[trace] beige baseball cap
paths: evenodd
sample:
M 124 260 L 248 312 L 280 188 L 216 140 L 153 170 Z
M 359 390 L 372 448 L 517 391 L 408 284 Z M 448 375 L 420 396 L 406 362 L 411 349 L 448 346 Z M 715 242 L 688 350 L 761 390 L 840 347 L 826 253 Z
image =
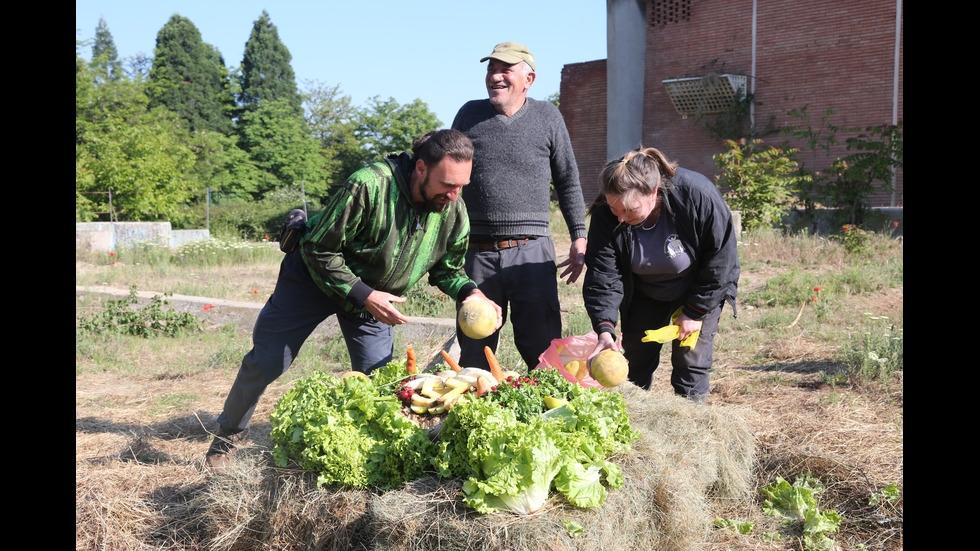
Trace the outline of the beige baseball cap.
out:
M 513 42 L 503 42 L 495 46 L 491 54 L 481 59 L 480 62 L 484 62 L 491 58 L 499 60 L 509 64 L 514 64 L 523 61 L 528 63 L 533 70 L 537 70 L 533 54 L 528 49 L 525 45 Z

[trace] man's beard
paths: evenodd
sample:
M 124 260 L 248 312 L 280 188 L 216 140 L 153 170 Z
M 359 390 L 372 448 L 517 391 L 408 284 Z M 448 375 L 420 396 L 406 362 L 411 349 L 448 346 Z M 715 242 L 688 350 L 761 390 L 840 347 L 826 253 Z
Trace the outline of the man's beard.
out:
M 420 188 L 420 192 L 423 199 L 423 209 L 425 212 L 436 213 L 444 212 L 449 206 L 451 202 L 445 194 L 440 195 L 428 196 L 427 192 L 429 185 L 429 175 L 427 174 Z M 446 200 L 445 204 L 438 202 L 438 200 Z

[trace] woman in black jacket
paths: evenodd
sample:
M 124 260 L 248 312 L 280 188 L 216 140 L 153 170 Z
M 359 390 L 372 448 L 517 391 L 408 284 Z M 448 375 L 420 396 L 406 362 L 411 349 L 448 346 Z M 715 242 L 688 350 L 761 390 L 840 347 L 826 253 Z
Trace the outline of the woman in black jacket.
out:
M 735 298 L 740 270 L 736 247 L 736 238 L 731 213 L 717 187 L 705 176 L 679 167 L 655 148 L 639 148 L 606 165 L 599 176 L 599 196 L 589 210 L 592 218 L 588 235 L 586 258 L 587 269 L 583 289 L 586 308 L 599 339 L 590 359 L 615 344 L 617 318 L 622 318 L 622 347 L 629 364 L 629 380 L 647 390 L 660 361 L 661 342 L 642 342 L 648 331 L 673 323 L 679 327 L 679 337 L 672 342 L 672 383 L 675 393 L 703 403 L 709 390 L 708 373 L 711 366 L 713 341 L 724 302 L 728 302 L 735 313 Z M 695 347 L 681 346 L 681 342 L 698 330 L 699 334 Z

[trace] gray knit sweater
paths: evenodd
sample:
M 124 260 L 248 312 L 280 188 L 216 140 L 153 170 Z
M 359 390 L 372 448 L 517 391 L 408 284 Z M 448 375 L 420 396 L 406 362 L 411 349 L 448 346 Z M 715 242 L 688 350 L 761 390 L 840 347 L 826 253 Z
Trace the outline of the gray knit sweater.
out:
M 553 104 L 528 98 L 524 106 L 511 117 L 499 114 L 487 99 L 470 101 L 463 105 L 455 117 L 452 127 L 465 133 L 474 142 L 475 152 L 470 184 L 465 186 L 462 193 L 469 215 L 472 235 L 502 237 L 535 236 L 549 236 L 551 194 L 550 185 L 553 181 L 558 201 L 572 239 L 586 237 L 585 206 L 578 171 L 567 130 L 560 112 Z

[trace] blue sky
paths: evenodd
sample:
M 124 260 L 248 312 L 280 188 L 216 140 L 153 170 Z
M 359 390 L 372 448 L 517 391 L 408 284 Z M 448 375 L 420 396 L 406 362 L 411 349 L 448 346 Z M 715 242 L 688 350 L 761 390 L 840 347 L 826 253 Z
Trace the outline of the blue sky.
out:
M 265 8 L 292 56 L 292 65 L 301 89 L 304 81 L 317 81 L 330 86 L 336 85 L 360 107 L 372 96 L 392 97 L 402 105 L 420 97 L 446 126 L 450 125 L 458 107 L 467 100 L 487 97 L 484 85 L 485 64 L 479 62 L 498 42 L 513 41 L 526 44 L 537 59 L 537 78 L 529 94 L 541 100 L 559 91 L 562 66 L 606 58 L 606 2 L 602 0 L 500 0 L 484 3 L 461 0 L 380 0 L 312 1 L 282 0 L 275 2 L 209 0 L 137 2 L 130 0 L 76 0 L 76 39 L 92 40 L 100 17 L 105 19 L 121 59 L 141 53 L 152 55 L 157 33 L 174 12 L 191 20 L 201 32 L 204 41 L 217 47 L 230 67 L 238 67 L 254 22 Z M 90 46 L 79 50 L 85 59 L 91 56 Z

